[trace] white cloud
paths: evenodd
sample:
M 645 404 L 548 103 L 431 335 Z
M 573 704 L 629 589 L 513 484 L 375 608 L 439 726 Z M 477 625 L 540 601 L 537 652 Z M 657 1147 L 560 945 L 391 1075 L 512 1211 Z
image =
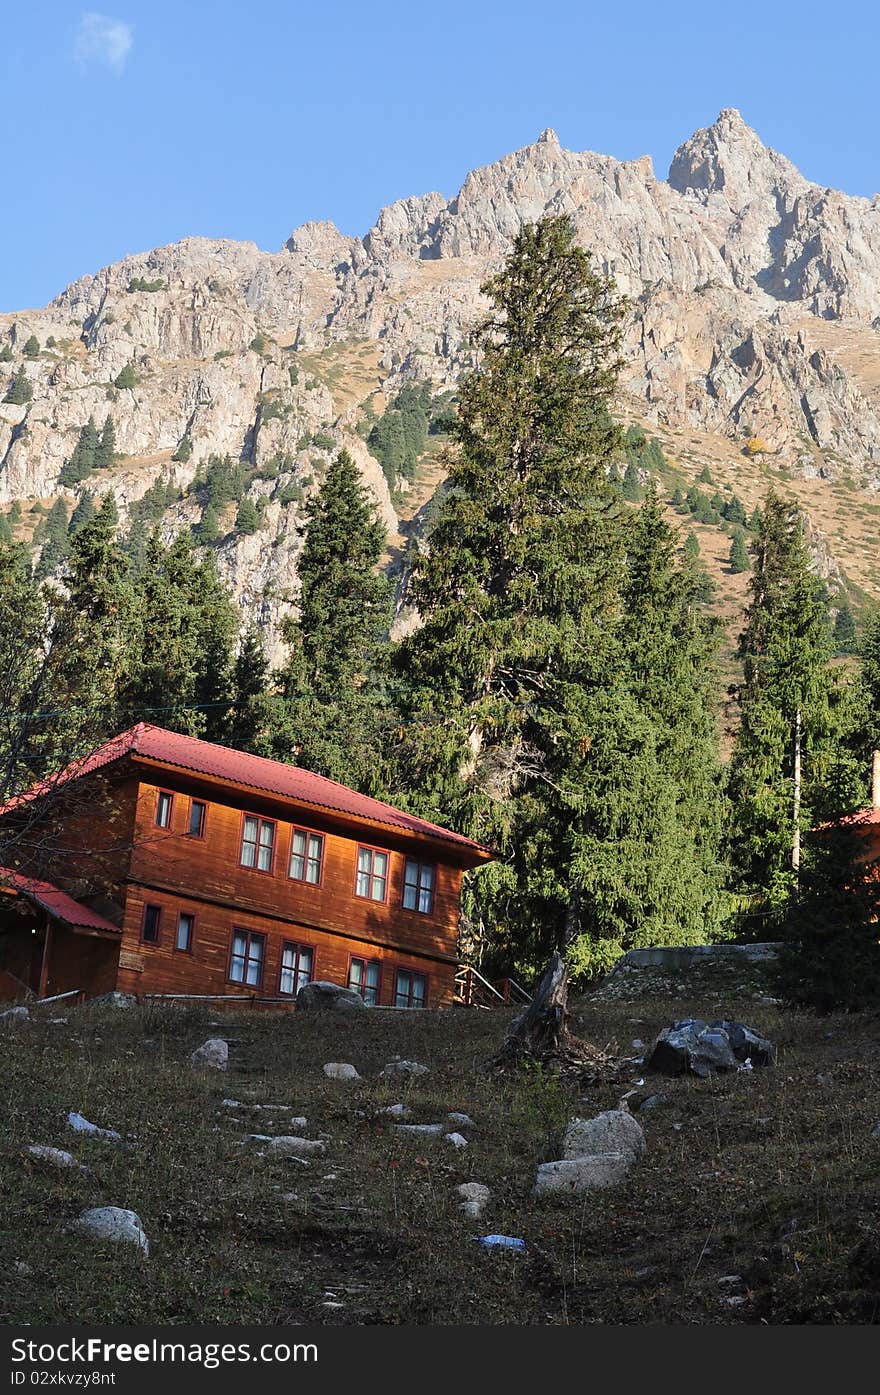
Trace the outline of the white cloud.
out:
M 81 65 L 102 64 L 120 75 L 123 71 L 133 43 L 133 27 L 123 21 L 95 12 L 82 12 L 74 44 L 73 56 Z

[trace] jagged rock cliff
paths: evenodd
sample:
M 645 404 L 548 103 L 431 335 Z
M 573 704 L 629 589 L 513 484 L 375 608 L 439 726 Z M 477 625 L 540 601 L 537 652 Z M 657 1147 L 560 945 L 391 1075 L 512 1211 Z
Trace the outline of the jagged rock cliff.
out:
M 0 502 L 52 497 L 83 424 L 112 412 L 122 461 L 91 484 L 114 490 L 123 513 L 161 476 L 186 486 L 208 454 L 228 452 L 257 466 L 280 460 L 283 480 L 303 480 L 306 496 L 333 444 L 351 448 L 392 530 L 396 520 L 387 482 L 355 430 L 368 397 L 376 409 L 407 379 L 449 387 L 471 360 L 467 331 L 481 310 L 480 283 L 504 256 L 520 224 L 549 211 L 571 213 L 580 239 L 631 300 L 619 410 L 662 431 L 709 433 L 736 451 L 755 436 L 796 479 L 847 477 L 869 491 L 880 487 L 880 200 L 851 197 L 809 183 L 786 158 L 765 147 L 736 111 L 727 110 L 675 152 L 667 182 L 656 178 L 649 157 L 625 163 L 599 154 L 565 151 L 549 129 L 533 144 L 471 174 L 451 201 L 436 192 L 391 204 L 362 239 L 344 237 L 331 223 L 306 223 L 274 254 L 250 244 L 192 238 L 123 261 L 73 283 L 45 309 L 0 316 L 1 388 L 22 363 L 34 393 L 29 403 L 0 405 Z M 251 492 L 272 494 L 259 536 L 231 538 L 219 547 L 221 568 L 248 609 L 259 606 L 270 627 L 295 589 L 298 502 L 280 503 L 278 487 L 255 479 Z M 187 499 L 171 509 L 167 526 L 196 521 L 196 507 Z M 135 387 L 113 386 L 126 365 L 134 371 Z M 37 358 L 21 356 L 32 334 L 43 350 Z M 184 437 L 192 448 L 187 460 L 171 461 Z

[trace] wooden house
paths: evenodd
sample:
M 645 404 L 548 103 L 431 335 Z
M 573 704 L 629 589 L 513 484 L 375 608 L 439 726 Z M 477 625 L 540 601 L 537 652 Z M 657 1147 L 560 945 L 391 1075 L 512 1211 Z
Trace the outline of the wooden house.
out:
M 0 809 L 0 833 L 8 866 L 0 875 L 0 996 L 19 996 L 25 986 L 42 998 L 78 989 L 90 997 L 115 989 L 138 995 L 189 994 L 292 1001 L 302 984 L 320 978 L 356 988 L 370 1005 L 431 1008 L 451 1003 L 456 969 L 460 891 L 464 871 L 490 860 L 490 850 L 462 836 L 302 769 L 140 723 Z

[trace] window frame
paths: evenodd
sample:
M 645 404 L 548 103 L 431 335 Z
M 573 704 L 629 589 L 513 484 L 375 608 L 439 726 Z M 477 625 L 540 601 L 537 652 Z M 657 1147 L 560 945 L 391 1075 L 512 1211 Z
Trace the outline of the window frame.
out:
M 376 964 L 378 971 L 378 980 L 376 986 L 376 1000 L 371 1004 L 364 996 L 364 1001 L 366 1006 L 380 1006 L 384 975 L 383 973 L 384 965 L 381 959 L 369 958 L 362 954 L 350 953 L 346 983 L 348 988 L 360 993 L 363 998 L 363 990 L 352 984 L 351 979 L 352 966 L 355 961 L 363 964 L 366 978 L 366 969 L 372 964 Z
M 428 1008 L 431 985 L 431 975 L 421 970 L 414 969 L 402 964 L 393 965 L 394 977 L 393 1006 L 403 1010 L 424 1010 Z M 397 1003 L 398 993 L 397 979 L 401 972 L 424 980 L 425 990 L 424 1002 L 419 1009 L 412 1002 L 402 1005 Z
M 156 793 L 156 807 L 154 819 L 154 823 L 156 827 L 166 831 L 171 831 L 172 825 L 174 806 L 174 792 L 165 789 L 159 788 Z M 168 799 L 167 812 L 167 820 L 164 824 L 159 821 L 159 816 L 163 799 Z
M 392 854 L 389 849 L 362 843 L 357 843 L 356 847 L 354 889 L 354 893 L 358 900 L 364 900 L 369 901 L 376 905 L 388 905 L 390 894 L 392 866 L 391 861 Z M 384 894 L 382 898 L 377 898 L 370 895 L 365 896 L 358 889 L 360 853 L 363 851 L 369 852 L 371 856 L 371 863 L 369 875 L 371 886 L 373 879 L 373 859 L 376 853 L 384 855 L 386 859 L 386 869 Z
M 401 908 L 408 913 L 426 916 L 432 916 L 435 910 L 437 886 L 437 863 L 423 862 L 417 857 L 406 854 L 404 858 L 403 880 L 401 890 Z M 416 901 L 416 906 L 406 906 L 405 899 L 408 886 L 406 877 L 407 873 L 407 866 L 411 863 L 415 864 L 418 870 L 418 878 L 415 885 Z M 422 889 L 421 876 L 423 868 L 431 868 L 432 878 L 429 896 L 429 906 L 427 910 L 422 910 L 419 904 Z
M 173 951 L 177 953 L 192 955 L 196 932 L 196 928 L 197 918 L 196 913 L 180 909 L 177 913 L 177 925 L 175 929 Z M 188 947 L 182 949 L 178 942 L 180 925 L 180 918 L 184 915 L 188 916 L 191 922 Z
M 208 805 L 207 801 L 190 797 L 187 837 L 197 840 L 203 840 L 205 837 L 208 812 Z M 194 832 L 191 827 L 193 810 L 196 805 L 200 806 L 203 812 L 199 832 Z
M 256 872 L 262 875 L 270 876 L 274 875 L 279 840 L 278 835 L 278 820 L 266 817 L 250 812 L 242 811 L 240 824 L 239 843 L 239 867 L 249 872 Z M 259 839 L 260 829 L 263 824 L 270 824 L 273 829 L 273 836 L 271 860 L 269 868 L 261 868 L 258 864 L 260 845 Z M 255 819 L 258 825 L 255 845 L 255 855 L 257 859 L 253 865 L 248 864 L 243 861 L 245 823 L 247 819 Z
M 297 883 L 317 890 L 323 887 L 326 860 L 327 842 L 326 834 L 302 825 L 291 825 L 289 851 L 287 862 L 287 879 Z M 294 838 L 297 833 L 303 834 L 306 839 L 306 851 L 303 855 L 305 872 L 308 861 L 308 839 L 314 837 L 321 840 L 321 848 L 319 864 L 319 879 L 314 882 L 307 880 L 305 876 L 299 877 L 292 874 L 290 869 L 294 854 Z
M 268 936 L 265 932 L 255 931 L 240 925 L 233 925 L 230 932 L 229 951 L 227 965 L 227 981 L 241 988 L 258 990 L 262 989 L 268 955 Z M 232 977 L 232 969 L 234 954 L 235 938 L 238 933 L 247 936 L 247 945 L 244 960 L 244 977 L 240 979 Z M 250 942 L 255 938 L 262 942 L 261 958 L 259 963 L 260 971 L 257 984 L 249 983 L 246 976 L 248 965 L 250 961 Z
M 162 916 L 163 908 L 160 903 L 144 903 L 142 910 L 140 932 L 140 942 L 145 945 L 155 947 L 161 943 L 162 927 Z M 154 939 L 145 937 L 147 917 L 150 911 L 156 911 L 156 935 Z
M 299 963 L 300 951 L 307 950 L 311 955 L 311 961 L 310 978 L 306 980 L 306 983 L 315 981 L 317 958 L 317 946 L 306 942 L 287 940 L 282 940 L 279 958 L 277 989 L 279 995 L 294 1000 L 299 990 L 295 985 L 291 992 L 282 988 L 282 976 L 285 971 L 284 958 L 284 952 L 288 947 L 296 951 L 296 958 L 294 970 L 294 986 L 299 973 Z

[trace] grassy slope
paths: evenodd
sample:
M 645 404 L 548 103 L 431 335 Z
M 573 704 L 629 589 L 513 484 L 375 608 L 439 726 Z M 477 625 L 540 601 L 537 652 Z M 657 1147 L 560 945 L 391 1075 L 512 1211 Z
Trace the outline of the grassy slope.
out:
M 219 1029 L 235 1039 L 229 1073 L 195 1074 L 187 1064 L 190 1051 L 216 1029 L 208 1011 L 79 1009 L 68 1013 L 68 1025 L 3 1026 L 0 1313 L 1 1322 L 306 1323 L 533 1325 L 646 1322 L 869 1321 L 878 1319 L 878 1140 L 870 1135 L 880 1111 L 876 1064 L 876 1018 L 824 1019 L 726 1000 L 723 1005 L 769 1032 L 781 1047 L 778 1067 L 709 1081 L 648 1081 L 667 1096 L 666 1105 L 641 1115 L 650 1151 L 623 1186 L 583 1198 L 537 1202 L 530 1196 L 536 1162 L 555 1155 L 566 1118 L 611 1107 L 633 1082 L 638 1066 L 623 1065 L 616 1079 L 592 1085 L 532 1073 L 498 1080 L 482 1066 L 503 1036 L 508 1011 L 342 1016 L 229 1015 Z M 663 999 L 582 1003 L 580 1029 L 597 1047 L 616 1042 L 622 1053 L 686 1010 L 717 1016 L 721 1003 Z M 309 1118 L 308 1135 L 328 1134 L 327 1155 L 308 1167 L 260 1157 L 238 1142 L 245 1132 L 284 1133 L 283 1117 L 219 1105 L 229 1095 L 247 1102 L 287 1103 Z M 149 1259 L 141 1262 L 125 1247 L 94 1248 L 63 1228 L 87 1205 L 128 1205 L 140 1214 L 152 1244 Z M 480 1125 L 469 1149 L 456 1152 L 440 1138 L 411 1142 L 393 1133 L 381 1107 L 407 1099 L 418 1122 L 439 1120 L 445 1110 L 464 1110 Z M 21 1154 L 31 1141 L 67 1147 L 94 1169 L 95 1178 L 41 1172 Z M 71 1108 L 138 1141 L 133 1149 L 74 1136 L 64 1123 Z M 494 1197 L 483 1224 L 460 1216 L 454 1187 L 466 1179 L 486 1182 Z M 394 1054 L 422 1060 L 431 1073 L 404 1086 L 376 1079 L 379 1068 Z M 527 1255 L 483 1251 L 471 1236 L 494 1231 L 525 1237 Z M 327 1060 L 351 1060 L 367 1078 L 354 1086 L 325 1080 L 320 1067 Z

